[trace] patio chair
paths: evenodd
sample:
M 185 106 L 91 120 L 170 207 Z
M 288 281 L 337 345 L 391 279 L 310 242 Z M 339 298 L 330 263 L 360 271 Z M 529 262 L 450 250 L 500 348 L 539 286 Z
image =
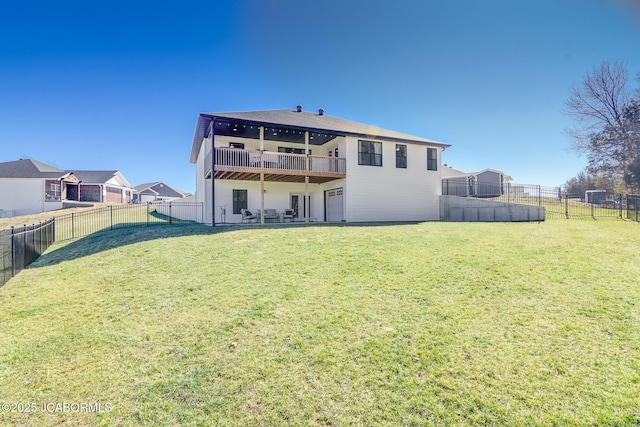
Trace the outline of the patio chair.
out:
M 292 209 L 285 209 L 283 213 L 283 222 L 292 222 L 293 220 L 294 214 L 294 210 Z
M 250 210 L 245 209 L 241 209 L 241 213 L 242 217 L 241 222 L 244 223 L 245 221 L 250 222 L 253 220 L 256 220 L 257 222 L 258 217 L 254 214 L 249 211 Z
M 273 222 L 273 221 L 277 222 L 279 219 L 279 215 L 276 210 L 277 209 L 265 209 L 264 212 L 264 218 L 265 222 Z

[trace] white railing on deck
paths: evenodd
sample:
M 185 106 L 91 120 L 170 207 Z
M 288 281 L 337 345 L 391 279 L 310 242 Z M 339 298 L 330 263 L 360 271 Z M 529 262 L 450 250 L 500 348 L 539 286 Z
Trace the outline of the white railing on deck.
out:
M 308 156 L 308 169 L 307 166 L 307 156 L 302 154 L 297 154 L 273 152 L 265 152 L 226 148 L 224 147 L 215 147 L 215 165 L 224 166 L 253 169 L 268 169 L 278 171 L 303 171 L 307 170 L 311 172 L 345 174 L 346 170 L 346 159 L 337 157 L 314 156 L 312 155 Z

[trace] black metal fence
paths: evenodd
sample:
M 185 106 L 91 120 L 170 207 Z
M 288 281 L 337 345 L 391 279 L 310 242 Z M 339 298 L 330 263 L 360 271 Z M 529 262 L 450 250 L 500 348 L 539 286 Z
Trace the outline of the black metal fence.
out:
M 150 202 L 141 204 L 111 205 L 106 207 L 56 216 L 56 241 L 66 240 L 81 237 L 98 232 L 131 227 L 146 226 L 161 224 L 168 224 L 203 223 L 203 203 L 171 202 Z
M 561 187 L 508 183 L 497 184 L 472 182 L 465 179 L 455 178 L 457 179 L 443 179 L 442 184 L 442 194 L 463 197 L 471 197 L 517 204 L 544 206 L 547 218 L 624 218 L 639 221 L 640 195 L 627 195 L 604 190 L 598 190 L 588 191 L 583 194 L 572 194 L 563 191 Z
M 0 287 L 34 261 L 54 242 L 55 230 L 55 221 L 53 218 L 37 224 L 19 227 L 13 227 L 9 229 L 0 230 L 0 249 L 1 253 L 0 264 Z
M 637 221 L 635 222 L 640 222 L 640 195 L 626 195 L 626 215 L 627 219 Z
M 7 281 L 38 258 L 53 242 L 83 237 L 94 233 L 125 228 L 166 224 L 171 225 L 175 224 L 202 223 L 204 216 L 203 203 L 169 202 L 151 202 L 143 204 L 119 205 L 112 205 L 105 207 L 56 216 L 38 224 L 12 228 L 0 231 L 0 248 L 2 257 L 0 259 L 0 286 L 4 285 Z

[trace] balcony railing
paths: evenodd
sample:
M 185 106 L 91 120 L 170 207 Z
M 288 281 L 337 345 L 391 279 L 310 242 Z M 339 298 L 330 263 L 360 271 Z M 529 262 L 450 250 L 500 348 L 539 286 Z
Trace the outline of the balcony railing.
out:
M 219 172 L 265 173 L 272 175 L 291 175 L 339 178 L 346 176 L 346 159 L 344 158 L 273 152 L 263 151 L 254 151 L 221 147 L 215 147 L 215 154 L 214 171 Z M 210 166 L 210 154 L 207 158 Z M 227 173 L 226 178 L 232 179 Z

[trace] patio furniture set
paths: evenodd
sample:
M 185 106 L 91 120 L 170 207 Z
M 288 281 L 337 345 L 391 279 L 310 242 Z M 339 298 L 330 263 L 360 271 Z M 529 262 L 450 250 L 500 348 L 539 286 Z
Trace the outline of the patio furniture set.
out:
M 294 217 L 294 213 L 293 209 L 285 209 L 279 213 L 276 209 L 264 209 L 264 222 L 292 222 Z M 247 209 L 241 209 L 242 219 L 242 223 L 249 222 L 261 222 L 261 210 L 251 211 Z

